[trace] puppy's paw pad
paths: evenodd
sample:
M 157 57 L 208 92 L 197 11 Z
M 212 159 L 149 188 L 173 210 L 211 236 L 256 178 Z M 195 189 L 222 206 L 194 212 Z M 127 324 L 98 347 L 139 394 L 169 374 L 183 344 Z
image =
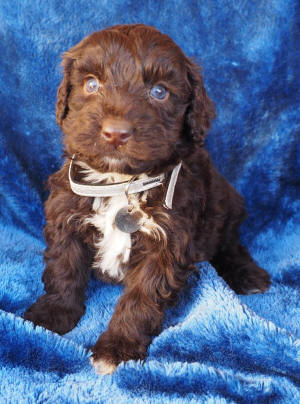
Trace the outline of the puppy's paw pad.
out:
M 95 359 L 92 357 L 91 356 L 90 361 L 94 368 L 96 373 L 100 375 L 111 374 L 116 370 L 117 366 L 103 359 Z

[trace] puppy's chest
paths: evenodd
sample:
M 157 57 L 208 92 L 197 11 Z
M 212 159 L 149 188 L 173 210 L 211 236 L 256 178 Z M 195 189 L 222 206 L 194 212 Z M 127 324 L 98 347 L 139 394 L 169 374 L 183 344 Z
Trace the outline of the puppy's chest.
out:
M 85 219 L 85 223 L 89 224 L 96 230 L 95 235 L 94 248 L 95 252 L 93 264 L 93 268 L 100 278 L 110 278 L 118 282 L 122 281 L 130 264 L 130 256 L 132 252 L 132 239 L 131 234 L 123 232 L 116 225 L 115 220 L 117 213 L 129 204 L 125 194 L 116 196 L 103 198 L 95 197 L 93 201 L 92 210 L 91 214 Z M 140 212 L 140 229 L 137 230 L 158 241 L 165 236 L 165 232 L 155 220 L 143 210 L 143 206 L 147 205 L 148 190 L 140 194 L 132 194 L 130 197 L 130 203 L 134 206 L 134 210 Z
M 119 210 L 127 205 L 127 199 L 125 195 L 107 198 L 95 198 L 93 204 L 93 213 L 86 221 L 96 229 L 96 235 L 94 248 L 96 252 L 94 258 L 93 267 L 97 272 L 101 272 L 111 278 L 117 281 L 121 281 L 124 276 L 129 259 L 132 245 L 131 240 L 131 234 L 120 231 L 115 225 L 115 218 Z

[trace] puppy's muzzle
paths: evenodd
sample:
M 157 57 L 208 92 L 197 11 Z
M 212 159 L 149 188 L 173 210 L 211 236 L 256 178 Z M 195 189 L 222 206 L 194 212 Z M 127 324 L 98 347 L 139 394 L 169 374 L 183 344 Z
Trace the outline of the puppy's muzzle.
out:
M 101 135 L 105 141 L 117 147 L 124 144 L 128 142 L 132 135 L 133 129 L 131 123 L 125 120 L 112 118 L 105 118 L 102 125 Z

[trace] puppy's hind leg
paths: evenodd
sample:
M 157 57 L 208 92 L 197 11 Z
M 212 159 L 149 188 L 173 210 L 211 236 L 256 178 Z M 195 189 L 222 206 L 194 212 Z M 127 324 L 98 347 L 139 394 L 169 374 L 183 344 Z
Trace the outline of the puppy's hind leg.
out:
M 231 244 L 222 245 L 217 253 L 210 262 L 216 269 L 218 273 L 236 293 L 245 295 L 257 293 L 263 293 L 269 289 L 271 283 L 269 274 L 263 269 L 258 266 L 254 261 L 247 249 L 240 244 L 238 237 L 235 240 L 231 240 Z

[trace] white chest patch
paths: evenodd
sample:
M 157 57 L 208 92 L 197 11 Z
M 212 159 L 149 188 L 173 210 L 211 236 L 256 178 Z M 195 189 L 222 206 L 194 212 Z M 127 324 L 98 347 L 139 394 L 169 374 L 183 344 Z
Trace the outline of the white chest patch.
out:
M 88 217 L 85 221 L 95 227 L 99 232 L 99 237 L 95 244 L 96 252 L 93 267 L 97 270 L 105 273 L 119 282 L 124 278 L 129 260 L 131 249 L 131 234 L 122 232 L 115 226 L 115 216 L 119 210 L 128 204 L 126 194 L 107 198 L 102 198 L 98 197 L 94 198 L 93 207 L 94 214 Z M 154 221 L 152 217 L 147 215 L 144 211 L 140 209 L 140 201 L 146 202 L 147 198 L 147 190 L 142 195 L 134 194 L 131 197 L 131 202 L 137 210 L 139 210 L 142 214 L 141 226 L 140 230 L 158 241 L 166 237 L 164 230 Z M 100 173 L 80 163 L 83 171 L 86 175 L 85 180 L 92 182 L 104 181 L 113 182 L 121 182 L 130 179 L 130 176 L 114 173 Z M 143 173 L 139 178 L 148 178 Z
M 105 273 L 105 272 L 111 277 L 117 280 L 121 280 L 124 278 L 124 274 L 123 270 L 125 265 L 129 259 L 131 247 L 131 239 L 130 234 L 122 232 L 115 226 L 115 217 L 118 211 L 127 204 L 127 199 L 125 195 L 123 196 L 117 196 L 106 199 L 106 203 L 102 203 L 101 198 L 94 198 L 93 209 L 96 213 L 91 217 L 86 220 L 95 227 L 96 227 L 99 232 L 99 239 L 95 245 L 97 251 L 93 267 Z

